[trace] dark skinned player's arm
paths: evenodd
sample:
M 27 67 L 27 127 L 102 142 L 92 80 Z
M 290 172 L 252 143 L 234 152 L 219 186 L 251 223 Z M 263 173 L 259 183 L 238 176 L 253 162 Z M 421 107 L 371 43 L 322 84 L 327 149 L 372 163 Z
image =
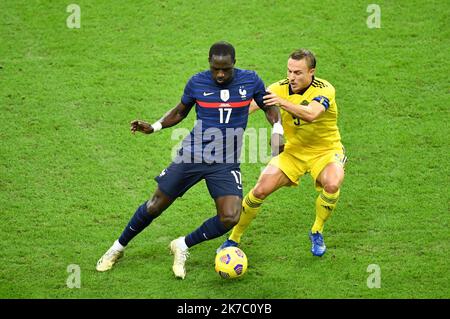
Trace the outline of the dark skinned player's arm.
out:
M 146 134 L 150 134 L 163 128 L 171 127 L 179 123 L 186 118 L 192 108 L 193 105 L 187 106 L 180 102 L 180 103 L 169 111 L 159 120 L 151 125 L 144 121 L 136 120 L 131 122 L 131 130 L 134 134 L 135 131 L 140 131 Z
M 266 118 L 273 127 L 271 138 L 271 144 L 272 156 L 275 156 L 282 152 L 284 148 L 284 143 L 283 136 L 284 132 L 281 123 L 281 113 L 279 107 L 275 106 L 270 106 L 262 105 L 264 106 L 259 106 L 265 113 Z

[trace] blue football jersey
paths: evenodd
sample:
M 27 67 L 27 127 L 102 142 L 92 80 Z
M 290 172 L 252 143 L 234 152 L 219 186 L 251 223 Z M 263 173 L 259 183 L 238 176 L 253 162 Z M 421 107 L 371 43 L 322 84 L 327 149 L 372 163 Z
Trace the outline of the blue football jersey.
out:
M 258 105 L 263 106 L 263 97 L 266 93 L 264 83 L 254 71 L 244 70 L 235 68 L 233 78 L 229 83 L 221 85 L 214 81 L 210 71 L 204 71 L 192 76 L 185 87 L 181 102 L 187 106 L 195 106 L 197 116 L 195 125 L 191 132 L 183 141 L 176 162 L 213 163 L 237 163 L 240 156 L 243 134 L 247 125 L 250 102 L 254 99 Z

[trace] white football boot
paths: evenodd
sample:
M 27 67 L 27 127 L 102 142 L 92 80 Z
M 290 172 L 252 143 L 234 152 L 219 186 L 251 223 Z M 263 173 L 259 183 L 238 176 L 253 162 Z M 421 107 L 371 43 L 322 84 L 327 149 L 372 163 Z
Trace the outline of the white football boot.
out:
M 114 245 L 110 247 L 106 253 L 99 259 L 96 266 L 96 270 L 100 272 L 103 272 L 111 269 L 116 262 L 123 256 L 124 252 L 123 250 L 117 249 L 116 242 Z
M 172 269 L 176 277 L 179 278 L 184 279 L 186 275 L 185 263 L 189 255 L 188 249 L 184 241 L 184 237 L 179 237 L 171 242 L 169 247 L 171 251 L 171 252 L 174 256 L 174 261 Z

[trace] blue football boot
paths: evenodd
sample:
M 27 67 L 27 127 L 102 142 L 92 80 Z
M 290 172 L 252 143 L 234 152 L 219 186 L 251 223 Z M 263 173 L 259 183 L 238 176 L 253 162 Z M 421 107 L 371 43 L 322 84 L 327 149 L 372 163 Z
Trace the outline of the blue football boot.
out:
M 318 232 L 317 232 L 313 234 L 310 230 L 309 235 L 309 237 L 311 241 L 312 245 L 311 250 L 312 254 L 319 257 L 323 256 L 326 251 L 326 248 L 322 234 Z
M 232 240 L 228 239 L 216 250 L 216 254 L 217 253 L 223 249 L 229 247 L 238 247 L 238 243 Z

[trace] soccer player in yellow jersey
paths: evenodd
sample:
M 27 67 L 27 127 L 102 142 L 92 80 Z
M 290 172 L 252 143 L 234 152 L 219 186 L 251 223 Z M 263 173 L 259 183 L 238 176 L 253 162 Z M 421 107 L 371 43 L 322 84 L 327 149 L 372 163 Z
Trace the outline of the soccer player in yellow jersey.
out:
M 234 227 L 230 236 L 218 250 L 230 246 L 238 246 L 242 235 L 250 223 L 256 216 L 264 200 L 271 194 L 283 186 L 296 186 L 303 175 L 309 173 L 314 180 L 316 189 L 319 193 L 315 203 L 316 217 L 309 234 L 312 246 L 311 251 L 314 256 L 321 256 L 327 251 L 322 235 L 325 221 L 329 218 L 336 206 L 340 193 L 340 188 L 344 179 L 344 166 L 346 159 L 337 124 L 338 113 L 334 87 L 328 82 L 315 76 L 316 58 L 310 50 L 300 49 L 293 52 L 289 57 L 287 65 L 287 78 L 271 85 L 266 91 L 271 92 L 263 98 L 266 105 L 281 107 L 283 129 L 286 142 L 281 153 L 272 159 L 263 171 L 253 189 L 245 196 L 239 223 Z

